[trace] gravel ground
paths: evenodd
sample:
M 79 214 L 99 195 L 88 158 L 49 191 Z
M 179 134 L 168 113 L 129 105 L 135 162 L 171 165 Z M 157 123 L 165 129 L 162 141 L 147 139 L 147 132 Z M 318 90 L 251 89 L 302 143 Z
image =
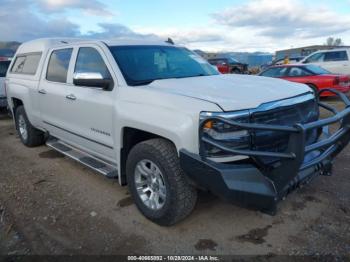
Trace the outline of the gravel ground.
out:
M 0 254 L 63 254 L 67 255 L 84 254 L 199 254 L 280 255 L 315 255 L 319 254 L 350 255 L 350 151 L 348 147 L 336 160 L 333 177 L 318 177 L 312 183 L 297 190 L 279 205 L 277 216 L 267 215 L 228 204 L 207 193 L 201 193 L 196 208 L 189 218 L 177 225 L 169 228 L 160 227 L 146 220 L 137 210 L 126 189 L 119 186 L 117 181 L 108 179 L 89 170 L 45 146 L 30 149 L 23 146 L 17 136 L 11 119 L 3 115 L 0 120 Z

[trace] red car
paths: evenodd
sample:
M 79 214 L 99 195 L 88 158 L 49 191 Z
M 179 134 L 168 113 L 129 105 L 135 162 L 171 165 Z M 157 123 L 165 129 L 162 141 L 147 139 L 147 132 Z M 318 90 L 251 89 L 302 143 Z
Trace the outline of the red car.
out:
M 337 90 L 341 92 L 346 93 L 350 91 L 350 77 L 346 75 L 337 75 L 333 74 L 326 70 L 318 66 L 309 64 L 310 65 L 298 64 L 288 64 L 286 65 L 282 65 L 270 67 L 259 74 L 261 76 L 279 78 L 284 79 L 289 81 L 301 83 L 309 85 L 313 90 L 318 91 L 326 88 L 333 89 Z M 325 97 L 330 96 L 334 96 L 334 94 L 330 92 L 325 92 L 320 96 Z
M 213 65 L 217 67 L 218 71 L 223 74 L 247 74 L 248 72 L 248 64 L 241 63 L 233 58 L 231 57 L 227 57 L 229 58 L 218 58 L 208 59 L 208 62 Z

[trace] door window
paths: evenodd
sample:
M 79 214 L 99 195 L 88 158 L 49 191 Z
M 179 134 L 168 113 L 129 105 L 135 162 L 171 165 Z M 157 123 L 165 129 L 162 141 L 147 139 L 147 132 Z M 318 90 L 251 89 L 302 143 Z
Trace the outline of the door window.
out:
M 288 68 L 289 67 L 276 67 L 268 69 L 262 73 L 261 72 L 261 76 L 270 77 L 281 77 L 285 76 L 286 72 Z
M 325 53 L 325 59 L 323 59 L 327 62 L 338 61 L 347 61 L 348 59 L 347 52 L 345 51 L 335 51 L 333 52 L 329 52 Z
M 322 62 L 324 59 L 324 55 L 326 54 L 322 53 L 317 53 L 315 54 L 310 56 L 305 62 L 307 63 Z
M 66 83 L 67 81 L 67 77 L 70 59 L 71 59 L 72 51 L 73 49 L 69 48 L 71 49 L 64 49 L 56 50 L 52 52 L 48 66 L 47 72 L 46 79 L 53 82 Z
M 79 51 L 76 63 L 75 69 L 75 73 L 100 73 L 104 79 L 108 79 L 112 78 L 107 67 L 103 59 L 100 54 L 96 49 L 88 47 L 83 47 L 85 48 L 80 48 Z

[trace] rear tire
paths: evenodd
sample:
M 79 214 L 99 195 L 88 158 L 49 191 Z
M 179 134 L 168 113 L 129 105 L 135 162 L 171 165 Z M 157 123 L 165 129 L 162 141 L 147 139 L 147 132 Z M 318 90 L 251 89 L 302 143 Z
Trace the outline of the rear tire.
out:
M 45 140 L 45 137 L 43 132 L 33 127 L 29 121 L 24 108 L 23 106 L 19 106 L 16 110 L 15 114 L 16 126 L 17 131 L 22 143 L 28 147 L 35 147 L 44 144 Z
M 197 200 L 197 190 L 187 182 L 183 171 L 180 166 L 178 155 L 176 149 L 172 143 L 164 139 L 152 139 L 141 143 L 133 147 L 128 156 L 126 167 L 127 179 L 129 189 L 138 208 L 143 215 L 155 223 L 164 226 L 170 226 L 178 222 L 188 216 L 193 210 Z M 158 201 L 153 204 L 154 201 Z

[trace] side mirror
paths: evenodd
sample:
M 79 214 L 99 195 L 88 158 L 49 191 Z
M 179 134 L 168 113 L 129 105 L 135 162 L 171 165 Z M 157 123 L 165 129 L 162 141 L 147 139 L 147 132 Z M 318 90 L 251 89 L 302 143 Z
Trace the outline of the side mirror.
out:
M 75 73 L 73 79 L 73 81 L 74 85 L 78 86 L 93 87 L 101 88 L 105 90 L 112 90 L 113 86 L 113 80 L 110 78 L 103 78 L 102 74 L 100 73 L 96 73 L 90 72 L 92 73 Z

